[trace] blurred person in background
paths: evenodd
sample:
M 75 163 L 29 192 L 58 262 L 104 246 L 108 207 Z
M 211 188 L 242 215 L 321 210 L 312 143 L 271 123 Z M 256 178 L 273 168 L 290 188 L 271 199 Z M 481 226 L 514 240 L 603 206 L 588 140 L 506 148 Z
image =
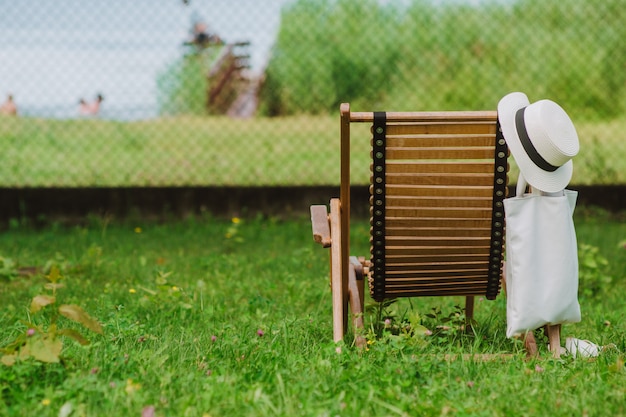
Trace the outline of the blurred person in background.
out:
M 0 114 L 11 115 L 16 116 L 17 114 L 17 107 L 11 94 L 10 93 L 7 97 L 6 101 L 0 107 Z
M 94 116 L 98 115 L 100 110 L 100 106 L 104 98 L 101 94 L 98 94 L 95 101 L 91 103 L 86 102 L 82 97 L 79 102 L 79 114 L 82 116 Z

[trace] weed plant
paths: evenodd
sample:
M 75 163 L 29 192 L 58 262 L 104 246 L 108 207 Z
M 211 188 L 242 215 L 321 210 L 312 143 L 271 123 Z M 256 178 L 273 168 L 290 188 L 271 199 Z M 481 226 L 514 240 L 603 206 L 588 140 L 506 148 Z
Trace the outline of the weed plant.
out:
M 92 217 L 75 227 L 51 224 L 40 230 L 16 220 L 0 236 L 0 254 L 13 273 L 3 273 L 0 285 L 0 347 L 4 347 L 24 331 L 29 305 L 46 281 L 41 273 L 53 265 L 59 267 L 65 281 L 64 303 L 80 305 L 102 324 L 103 335 L 93 334 L 87 347 L 69 340 L 64 347 L 61 363 L 45 363 L 29 358 L 0 368 L 0 416 L 95 416 L 118 415 L 170 416 L 471 415 L 626 415 L 624 353 L 626 349 L 626 311 L 622 298 L 626 285 L 625 223 L 607 214 L 581 209 L 576 220 L 579 242 L 599 249 L 587 257 L 607 259 L 606 266 L 588 269 L 587 274 L 611 275 L 611 281 L 593 279 L 593 293 L 581 292 L 582 323 L 563 326 L 563 336 L 573 336 L 612 346 L 595 359 L 551 358 L 539 333 L 540 358 L 526 361 L 520 342 L 505 339 L 505 299 L 500 295 L 496 301 L 478 300 L 472 332 L 458 330 L 464 318 L 457 298 L 433 298 L 402 300 L 382 307 L 373 304 L 365 316 L 369 342 L 365 351 L 354 348 L 350 335 L 344 344 L 333 344 L 327 251 L 313 244 L 307 219 L 282 220 L 269 218 L 219 220 L 205 215 L 166 223 Z M 352 227 L 353 253 L 366 254 L 368 223 L 354 219 Z M 509 354 L 498 360 L 485 362 L 457 356 L 462 353 Z

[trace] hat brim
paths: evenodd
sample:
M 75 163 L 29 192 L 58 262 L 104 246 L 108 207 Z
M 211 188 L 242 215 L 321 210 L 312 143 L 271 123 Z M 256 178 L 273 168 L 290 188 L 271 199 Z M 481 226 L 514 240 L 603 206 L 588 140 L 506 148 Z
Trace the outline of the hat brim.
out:
M 509 94 L 502 98 L 498 104 L 498 117 L 503 134 L 509 148 L 522 174 L 527 182 L 533 187 L 539 190 L 547 192 L 557 192 L 564 189 L 570 181 L 573 173 L 573 162 L 570 160 L 562 166 L 551 172 L 545 171 L 538 167 L 530 158 L 527 154 L 519 138 L 515 124 L 515 115 L 518 110 L 529 105 L 530 103 L 527 96 L 523 93 L 519 92 L 515 92 Z

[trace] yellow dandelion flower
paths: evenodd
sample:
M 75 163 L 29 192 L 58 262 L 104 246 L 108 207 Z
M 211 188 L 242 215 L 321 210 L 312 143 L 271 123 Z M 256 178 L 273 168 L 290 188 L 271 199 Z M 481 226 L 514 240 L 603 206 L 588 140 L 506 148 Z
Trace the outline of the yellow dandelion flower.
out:
M 126 380 L 126 385 L 125 390 L 128 395 L 132 395 L 132 394 L 142 388 L 140 383 L 136 383 L 131 379 Z
M 171 287 L 172 291 L 176 291 L 174 292 L 180 291 L 180 288 L 176 286 L 173 286 Z
M 138 234 L 142 233 L 142 228 L 140 227 L 135 227 L 134 230 L 134 232 Z
M 239 224 L 241 221 L 241 219 L 237 217 L 233 217 L 232 219 L 232 223 L 237 224 Z
M 134 288 L 130 288 L 129 291 L 129 293 L 133 294 L 137 292 L 136 291 Z
M 44 398 L 41 402 L 42 405 L 45 406 L 49 406 L 51 404 L 51 400 L 47 398 Z

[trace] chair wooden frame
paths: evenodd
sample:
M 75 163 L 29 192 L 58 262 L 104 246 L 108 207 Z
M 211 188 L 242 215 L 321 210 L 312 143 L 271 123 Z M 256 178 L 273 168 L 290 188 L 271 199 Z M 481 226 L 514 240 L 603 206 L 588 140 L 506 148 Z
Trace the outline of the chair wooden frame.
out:
M 361 347 L 365 341 L 359 330 L 363 327 L 363 307 L 366 278 L 372 297 L 377 301 L 401 297 L 436 296 L 466 296 L 466 318 L 472 320 L 475 295 L 493 299 L 498 294 L 503 273 L 504 229 L 504 212 L 502 201 L 507 194 L 508 174 L 508 148 L 500 131 L 496 111 L 438 112 L 351 112 L 349 104 L 341 104 L 341 176 L 340 197 L 330 199 L 330 214 L 325 205 L 310 206 L 314 240 L 329 248 L 333 307 L 333 335 L 336 342 L 343 340 L 350 323 L 355 333 L 355 343 Z M 350 257 L 350 167 L 351 127 L 353 123 L 372 123 L 372 157 L 370 195 L 371 229 L 371 251 L 369 259 Z M 555 330 L 548 328 L 551 341 L 559 340 Z M 526 344 L 531 353 L 533 340 L 530 336 Z

